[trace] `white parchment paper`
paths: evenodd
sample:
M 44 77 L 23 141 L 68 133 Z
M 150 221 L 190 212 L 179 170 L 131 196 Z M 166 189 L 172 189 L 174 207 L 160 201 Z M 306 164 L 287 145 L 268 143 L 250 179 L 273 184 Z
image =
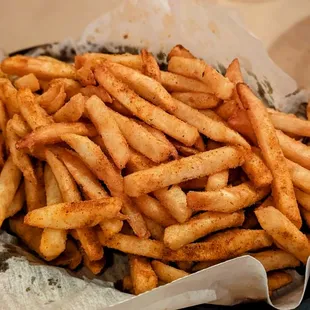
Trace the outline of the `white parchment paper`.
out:
M 100 51 L 118 52 L 130 51 L 137 52 L 141 47 L 146 47 L 156 55 L 158 60 L 164 62 L 166 55 L 175 44 L 182 44 L 198 57 L 202 58 L 222 72 L 235 57 L 239 57 L 246 81 L 268 105 L 287 112 L 302 112 L 303 104 L 307 99 L 306 92 L 299 89 L 294 81 L 271 61 L 259 40 L 246 31 L 235 13 L 229 10 L 209 4 L 205 1 L 133 0 L 119 1 L 119 6 L 113 11 L 105 13 L 87 27 L 78 41 L 68 40 L 31 53 L 39 54 L 47 52 L 55 56 L 69 55 L 73 52 Z M 279 309 L 291 309 L 297 307 L 302 299 L 309 276 L 309 259 L 307 265 L 305 278 L 292 271 L 294 279 L 292 284 L 278 292 L 271 302 L 268 294 L 267 279 L 263 266 L 254 258 L 246 256 L 230 260 L 135 297 L 116 290 L 111 282 L 120 270 L 109 269 L 103 276 L 92 279 L 86 278 L 83 270 L 76 273 L 69 272 L 63 269 L 48 266 L 16 245 L 16 239 L 3 232 L 0 236 L 0 294 L 1 298 L 0 309 L 15 309 L 19 308 L 35 310 L 43 307 L 47 309 L 141 309 L 176 309 L 203 303 L 223 305 L 233 305 L 241 302 L 265 299 L 271 305 Z M 121 256 L 116 256 L 122 272 L 127 273 Z

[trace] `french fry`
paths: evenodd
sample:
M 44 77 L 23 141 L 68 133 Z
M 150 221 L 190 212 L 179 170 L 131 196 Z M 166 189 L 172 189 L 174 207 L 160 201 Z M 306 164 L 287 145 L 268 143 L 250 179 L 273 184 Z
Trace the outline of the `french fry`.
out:
M 177 56 L 181 57 L 194 59 L 196 58 L 190 51 L 180 44 L 174 46 L 169 53 L 167 57 L 168 62 L 173 56 Z
M 250 182 L 246 182 L 239 185 L 232 187 L 228 187 L 218 190 L 214 191 L 200 192 L 189 192 L 187 195 L 187 199 L 188 207 L 194 210 L 201 210 L 219 212 L 226 212 L 231 213 L 247 207 L 255 203 L 263 198 L 268 195 L 270 191 L 270 187 L 265 187 L 260 189 L 256 189 Z
M 138 237 L 134 236 L 125 235 L 120 233 L 116 234 L 107 240 L 102 232 L 98 231 L 98 236 L 100 241 L 102 245 L 107 247 L 119 250 L 126 253 L 138 255 L 158 259 L 162 258 L 164 246 L 162 242 L 154 240 L 146 239 L 142 239 Z
M 260 224 L 263 229 L 285 250 L 293 255 L 302 262 L 306 264 L 308 257 L 310 254 L 310 245 L 308 240 L 306 236 L 296 228 L 292 222 L 284 215 L 278 210 L 271 206 L 269 207 L 255 209 L 255 213 Z
M 13 162 L 12 156 L 9 156 L 2 169 L 0 176 L 0 227 L 6 216 L 8 210 L 14 198 L 16 192 L 19 186 L 22 174 L 18 168 Z
M 291 178 L 293 182 L 294 186 L 309 194 L 310 194 L 310 170 L 307 169 L 294 162 L 287 159 L 286 161 L 287 163 L 288 168 L 290 172 Z
M 223 188 L 227 187 L 228 179 L 229 175 L 229 171 L 228 170 L 224 170 L 222 171 L 217 173 L 209 176 L 205 189 L 207 191 L 214 191 L 219 190 Z
M 1 96 L 0 99 L 0 128 L 2 132 L 3 137 L 5 138 L 6 136 L 6 127 L 8 119 L 8 118 L 6 110 L 4 103 L 1 99 Z
M 112 219 L 118 216 L 122 203 L 120 199 L 116 198 L 101 198 L 103 199 L 66 203 L 56 204 L 33 210 L 27 214 L 24 220 L 26 224 L 42 228 L 67 229 L 73 229 L 86 227 L 92 227 L 98 224 L 105 219 Z
M 296 267 L 300 265 L 300 261 L 297 259 L 291 254 L 279 249 L 275 249 L 277 250 L 268 250 L 261 252 L 251 254 L 251 256 L 260 261 L 261 263 L 264 267 L 267 273 L 268 272 L 272 270 L 275 270 L 287 268 L 291 268 Z
M 56 83 L 60 83 L 64 85 L 64 89 L 66 93 L 66 99 L 68 100 L 72 97 L 77 94 L 81 91 L 81 85 L 76 81 L 72 79 L 66 78 L 58 78 L 54 79 L 48 84 L 46 88 L 43 88 L 44 91 L 46 91 L 49 85 Z M 40 82 L 42 82 L 41 80 Z M 41 87 L 42 89 L 42 86 Z
M 122 105 L 119 101 L 114 98 L 112 99 L 112 103 L 109 104 L 109 107 L 116 112 L 117 112 L 123 115 L 128 117 L 132 117 L 133 115 L 127 108 Z
M 189 272 L 191 271 L 194 264 L 194 262 L 185 262 L 187 261 L 183 262 L 181 261 L 176 263 L 179 268 L 180 269 L 184 271 Z
M 213 68 L 204 62 L 203 60 L 186 58 L 177 56 L 172 56 L 168 63 L 168 71 L 199 80 L 205 83 L 211 88 L 211 92 L 215 94 L 218 98 L 223 99 L 229 99 L 232 95 L 234 84 L 224 77 Z
M 188 105 L 193 108 L 198 109 L 205 109 L 214 108 L 218 105 L 219 101 L 214 95 L 209 93 L 195 92 L 174 92 L 170 95 L 174 98 Z
M 299 208 L 301 213 L 302 217 L 304 220 L 308 228 L 309 226 L 310 228 L 310 212 L 302 207 Z
M 6 218 L 12 217 L 13 216 L 21 210 L 24 205 L 25 201 L 25 188 L 24 183 L 21 183 L 21 184 L 15 194 L 11 204 L 10 205 L 7 210 L 6 214 Z
M 119 80 L 111 73 L 107 67 L 101 66 L 95 70 L 95 75 L 98 82 L 114 97 L 124 106 L 130 110 L 133 114 L 141 119 L 151 126 L 152 126 L 162 131 L 168 135 L 185 144 L 190 146 L 197 140 L 198 134 L 197 130 L 191 126 L 181 121 L 157 107 L 151 104 L 140 97 L 125 84 Z M 145 76 L 143 77 L 150 80 L 151 84 L 148 89 L 152 88 L 152 92 L 156 98 L 156 102 L 158 102 L 158 95 L 154 93 L 153 84 L 157 82 Z M 172 101 L 171 95 L 165 93 L 165 99 L 168 98 L 169 105 Z M 148 96 L 150 95 L 148 91 Z
M 111 237 L 115 234 L 120 232 L 123 226 L 123 221 L 116 219 L 112 219 L 110 220 L 106 220 L 100 223 L 100 227 L 106 238 L 110 238 Z
M 138 171 L 147 169 L 155 166 L 155 163 L 143 155 L 130 148 L 130 155 L 126 168 L 126 172 L 131 173 Z
M 158 279 L 153 269 L 152 268 L 151 264 L 146 258 L 137 256 L 131 256 L 133 255 L 129 256 L 129 263 L 130 273 L 132 281 L 133 287 L 133 291 L 135 295 L 138 295 L 153 289 L 157 287 L 158 283 Z
M 124 180 L 124 184 L 125 192 L 130 196 L 136 197 L 170 185 L 178 184 L 184 181 L 197 178 L 216 173 L 225 169 L 236 167 L 244 163 L 244 150 L 240 148 L 230 147 L 223 147 L 223 148 L 201 153 L 188 157 L 177 160 L 155 167 L 141 171 L 136 172 L 125 177 Z
M 91 120 L 95 126 L 103 141 L 107 149 L 115 164 L 119 169 L 123 169 L 126 165 L 130 156 L 129 151 L 128 145 L 122 133 L 119 128 L 117 123 L 110 111 L 100 99 L 96 96 L 91 96 L 86 102 L 85 106 L 89 116 Z
M 160 241 L 163 241 L 164 231 L 164 227 L 163 227 L 159 224 L 151 219 L 145 216 L 144 218 L 147 228 L 149 231 L 153 239 Z
M 195 148 L 201 152 L 203 152 L 207 150 L 206 146 L 203 139 L 201 135 L 200 134 L 194 145 Z
M 238 84 L 237 89 L 240 99 L 247 110 L 248 115 L 263 155 L 265 161 L 273 176 L 272 192 L 273 194 L 276 207 L 294 223 L 297 227 L 301 227 L 301 219 L 294 192 L 293 183 L 291 179 L 289 170 L 288 168 L 277 138 L 276 132 L 271 122 L 266 109 L 263 104 L 252 92 L 245 84 Z
M 177 74 L 170 72 L 165 71 L 161 71 L 161 82 L 164 87 L 170 92 L 196 92 L 209 93 L 211 92 L 211 88 L 207 85 L 195 79 L 190 78 Z
M 175 219 L 171 217 L 171 216 L 167 211 L 160 203 L 159 201 L 152 197 L 148 195 L 142 195 L 136 198 L 132 198 L 135 204 L 144 215 L 150 218 L 157 223 L 164 227 L 166 227 L 176 223 Z
M 142 49 L 140 53 L 142 61 L 142 72 L 146 75 L 159 82 L 160 82 L 161 76 L 160 70 L 156 60 L 153 55 L 146 50 L 147 49 Z
M 215 260 L 213 261 L 205 261 L 199 262 L 193 266 L 192 271 L 192 272 L 196 272 L 210 267 L 218 264 L 224 261 L 220 260 Z
M 81 85 L 86 86 L 91 85 L 96 85 L 96 81 L 92 69 L 91 71 L 91 66 L 90 66 L 86 63 L 85 65 L 80 68 L 76 71 L 76 78 L 80 83 Z
M 98 86 L 88 85 L 80 90 L 82 94 L 83 95 L 89 97 L 95 95 L 100 98 L 103 102 L 108 103 L 112 103 L 113 99 L 111 97 L 107 92 L 102 86 Z
M 44 126 L 36 129 L 32 132 L 20 140 L 16 145 L 17 149 L 27 148 L 31 149 L 36 146 L 41 146 L 47 144 L 54 144 L 62 141 L 60 136 L 67 134 L 72 134 L 84 136 L 88 136 L 92 137 L 97 135 L 96 129 L 93 125 L 77 122 L 75 123 L 55 123 L 48 126 Z
M 206 184 L 208 179 L 207 175 L 206 177 L 204 177 L 198 178 L 183 182 L 182 181 L 179 185 L 182 189 L 183 190 L 200 190 L 205 189 Z
M 2 133 L 0 133 L 0 169 L 2 169 L 5 163 L 5 154 L 6 152 L 5 147 L 6 149 L 5 142 L 6 142 L 4 138 Z
M 16 80 L 15 79 L 14 86 L 18 89 L 24 88 L 28 88 L 33 92 L 35 92 L 39 90 L 40 89 L 40 85 L 38 80 L 36 76 L 32 73 L 31 73 L 21 77 Z
M 259 224 L 254 212 L 254 210 L 250 210 L 249 209 L 245 210 L 245 219 L 242 225 L 242 228 L 247 229 L 253 229 L 259 227 Z
M 304 192 L 295 187 L 294 189 L 295 191 L 295 195 L 298 202 L 303 208 L 309 211 L 310 211 L 310 194 Z
M 10 119 L 14 114 L 18 114 L 20 110 L 18 102 L 16 101 L 16 97 L 17 91 L 12 84 L 9 79 L 4 78 L 0 78 L 0 99 L 4 104 L 9 117 Z
M 90 260 L 87 254 L 83 251 L 83 262 L 86 267 L 95 275 L 99 274 L 105 266 L 106 261 L 104 257 L 99 260 L 93 261 Z
M 170 266 L 159 261 L 153 260 L 151 264 L 152 264 L 153 269 L 157 276 L 159 280 L 160 280 L 166 283 L 169 283 L 186 276 L 190 274 L 184 271 Z
M 192 243 L 184 246 L 176 251 L 166 248 L 164 249 L 163 258 L 164 260 L 173 261 L 207 261 L 222 260 L 238 256 L 248 251 L 261 249 L 269 246 L 273 243 L 271 237 L 263 230 L 253 230 L 234 229 L 223 232 L 220 232 L 209 237 L 203 242 Z
M 173 141 L 172 143 L 175 149 L 183 156 L 189 156 L 194 155 L 199 153 L 199 152 L 196 148 L 184 146 L 184 145 L 176 141 Z
M 19 137 L 23 137 L 31 132 L 31 129 L 21 116 L 17 114 L 14 114 L 13 118 L 10 120 L 11 124 L 12 125 L 10 125 L 12 129 Z
M 226 121 L 229 121 L 235 114 L 238 109 L 238 102 L 233 99 L 229 99 L 231 100 L 226 100 L 215 109 L 215 111 L 220 117 Z M 238 130 L 234 128 L 235 127 L 231 127 L 233 128 L 236 130 Z
M 292 282 L 293 280 L 292 276 L 288 273 L 284 271 L 276 271 L 268 273 L 267 277 L 268 283 L 268 288 L 270 293 L 274 292 L 273 291 L 285 286 Z
M 178 185 L 173 185 L 172 187 L 168 187 L 157 190 L 153 193 L 154 195 L 159 201 L 168 211 L 179 223 L 183 223 L 191 217 L 192 213 L 191 209 L 187 207 L 186 195 Z
M 124 277 L 122 281 L 122 287 L 123 291 L 131 293 L 133 293 L 133 286 L 132 282 L 131 277 L 132 276 L 128 275 Z
M 53 115 L 53 118 L 55 122 L 75 122 L 77 121 L 83 116 L 85 103 L 85 97 L 79 93 L 75 95 L 62 107 Z
M 72 65 L 62 62 L 51 62 L 50 60 L 42 59 L 26 56 L 17 55 L 12 57 L 7 58 L 2 61 L 1 66 L 2 71 L 8 74 L 14 75 L 21 76 L 31 73 L 35 74 L 37 78 L 45 80 L 49 80 L 55 78 L 70 78 L 75 79 L 76 73 L 74 68 Z

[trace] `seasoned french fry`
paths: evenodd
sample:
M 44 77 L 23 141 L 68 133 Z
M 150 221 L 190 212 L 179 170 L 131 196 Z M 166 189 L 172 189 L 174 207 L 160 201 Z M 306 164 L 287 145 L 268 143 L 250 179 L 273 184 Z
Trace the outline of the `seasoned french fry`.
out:
M 103 141 L 107 149 L 115 164 L 119 169 L 123 169 L 128 161 L 130 155 L 128 145 L 118 126 L 118 124 L 114 118 L 113 114 L 110 111 L 100 99 L 96 96 L 91 96 L 86 102 L 85 106 L 89 116 L 91 120 L 95 126 Z
M 55 123 L 48 126 L 45 126 L 38 128 L 20 140 L 16 145 L 17 149 L 28 148 L 32 149 L 35 146 L 39 145 L 52 144 L 57 143 L 62 141 L 60 136 L 67 134 L 72 134 L 84 136 L 88 136 L 92 137 L 97 135 L 96 130 L 93 125 L 89 124 L 82 123 L 76 122 L 78 123 Z
M 25 202 L 25 188 L 24 183 L 21 183 L 21 184 L 15 194 L 11 204 L 10 205 L 7 210 L 6 214 L 6 218 L 12 217 L 13 216 L 21 210 Z
M 76 71 L 76 77 L 80 84 L 84 86 L 92 85 L 96 85 L 96 81 L 92 69 L 91 71 L 91 66 L 90 66 L 86 63 L 85 65 L 80 68 Z
M 147 228 L 149 231 L 153 239 L 160 241 L 163 241 L 164 231 L 164 227 L 163 227 L 156 222 L 149 218 L 145 216 L 144 218 Z
M 222 260 L 216 260 L 212 261 L 205 261 L 199 262 L 192 268 L 192 272 L 196 272 L 210 267 L 218 264 L 222 262 Z
M 133 115 L 127 108 L 122 105 L 119 101 L 114 98 L 112 99 L 112 103 L 109 104 L 109 107 L 116 112 L 117 112 L 125 116 L 132 117 Z
M 171 216 L 167 211 L 160 203 L 159 201 L 152 197 L 148 195 L 142 195 L 138 197 L 133 199 L 133 200 L 135 204 L 143 214 L 159 224 L 164 227 L 166 227 L 176 223 L 175 219 L 171 217 Z
M 194 217 L 187 222 L 182 224 L 171 225 L 165 229 L 164 238 L 164 244 L 168 247 L 173 250 L 177 250 L 183 246 L 211 233 L 216 231 L 232 227 L 236 227 L 241 226 L 244 220 L 244 216 L 243 212 L 237 212 L 230 214 L 226 214 L 214 212 L 206 212 Z
M 218 105 L 219 101 L 214 95 L 209 93 L 195 92 L 174 92 L 170 95 L 176 99 L 188 105 L 193 108 L 198 109 L 205 109 L 214 108 Z
M 261 252 L 251 254 L 251 256 L 260 261 L 261 263 L 264 267 L 266 271 L 267 272 L 273 270 L 296 267 L 300 265 L 300 261 L 297 259 L 291 254 L 279 249 L 275 249 L 277 250 L 268 250 Z
M 180 44 L 174 46 L 169 53 L 167 57 L 168 62 L 173 56 L 178 56 L 186 58 L 190 58 L 194 59 L 196 58 L 190 51 Z
M 233 229 L 224 232 L 220 232 L 209 237 L 203 242 L 199 242 L 186 245 L 175 251 L 168 248 L 164 248 L 163 259 L 170 261 L 207 261 L 222 260 L 238 256 L 250 250 L 256 250 L 270 246 L 272 243 L 271 237 L 263 230 L 253 230 Z
M 223 99 L 229 99 L 232 95 L 234 84 L 224 77 L 213 68 L 204 62 L 203 60 L 186 58 L 177 56 L 173 56 L 169 61 L 168 66 L 168 71 L 182 75 L 192 78 L 197 79 L 205 83 L 211 88 L 211 92 L 215 94 L 218 98 Z
M 4 78 L 0 78 L 0 99 L 5 105 L 7 113 L 10 118 L 15 114 L 17 113 L 18 114 L 20 110 L 19 106 L 16 100 L 16 97 L 17 91 L 12 84 L 9 79 Z
M 233 117 L 238 109 L 238 104 L 236 100 L 232 99 L 228 100 L 226 100 L 215 109 L 215 111 L 220 117 L 226 121 L 230 120 L 231 117 Z M 234 128 L 233 126 L 232 128 Z M 237 130 L 236 128 L 235 130 Z M 240 132 L 239 130 L 238 132 Z
M 267 278 L 268 282 L 268 286 L 269 292 L 271 292 L 287 285 L 293 281 L 293 280 L 292 276 L 288 273 L 284 271 L 276 271 L 268 273 Z
M 88 85 L 80 90 L 83 95 L 89 97 L 95 95 L 100 98 L 103 102 L 108 103 L 112 103 L 112 98 L 102 86 L 98 86 Z
M 110 220 L 106 220 L 100 223 L 100 227 L 106 238 L 110 238 L 111 237 L 115 234 L 120 232 L 123 226 L 123 221 L 116 219 L 112 219 Z
M 293 182 L 294 186 L 309 194 L 310 194 L 310 170 L 307 169 L 292 161 L 288 160 L 286 160 L 288 168 L 290 172 L 291 178 Z
M 24 88 L 28 88 L 33 92 L 35 92 L 39 90 L 40 89 L 40 85 L 38 80 L 36 76 L 32 73 L 31 73 L 21 77 L 16 80 L 15 79 L 14 86 L 18 89 Z
M 308 257 L 310 254 L 310 244 L 306 236 L 296 228 L 292 222 L 284 215 L 278 210 L 271 206 L 263 208 L 259 208 L 254 211 L 260 224 L 263 229 L 285 250 L 293 255 L 302 262 L 306 264 Z
M 154 195 L 159 201 L 169 212 L 179 223 L 183 223 L 191 217 L 192 213 L 191 209 L 187 207 L 186 195 L 178 185 L 173 185 L 172 187 L 168 187 L 157 190 L 154 193 Z
M 158 283 L 158 279 L 150 263 L 146 258 L 137 256 L 130 255 L 129 258 L 129 264 L 131 279 L 132 279 L 133 289 L 134 294 L 137 295 L 153 289 L 157 287 Z
M 6 110 L 4 103 L 1 99 L 1 96 L 0 98 L 0 128 L 2 132 L 4 139 L 6 136 L 6 127 L 8 119 L 7 113 Z
M 303 208 L 309 211 L 310 211 L 310 194 L 304 192 L 295 187 L 294 189 L 295 191 L 295 195 L 298 202 Z
M 68 99 L 68 100 L 72 97 L 77 94 L 81 91 L 81 85 L 76 81 L 72 79 L 66 78 L 56 78 L 58 79 L 53 79 L 46 88 L 43 88 L 44 91 L 46 91 L 49 85 L 51 85 L 55 83 L 60 83 L 64 85 L 64 89 L 66 93 L 66 99 Z M 40 82 L 42 82 L 41 80 Z M 42 86 L 40 87 L 42 88 Z
M 128 173 L 132 173 L 138 171 L 147 169 L 152 167 L 155 166 L 155 163 L 143 155 L 130 148 L 130 155 L 129 159 L 127 163 L 126 170 Z
M 150 77 L 159 82 L 160 82 L 161 76 L 160 70 L 156 60 L 153 55 L 146 50 L 147 49 L 142 49 L 140 53 L 142 61 L 142 72 L 146 75 Z
M 13 118 L 9 121 L 11 121 L 11 125 L 10 125 L 13 130 L 19 137 L 23 137 L 32 131 L 31 130 L 31 129 L 21 116 L 17 114 L 14 114 Z
M 196 148 L 184 146 L 184 145 L 176 141 L 173 141 L 172 143 L 175 149 L 182 155 L 186 157 L 187 156 L 189 156 L 194 155 L 199 153 L 199 152 Z
M 75 122 L 79 120 L 82 116 L 84 112 L 85 101 L 85 97 L 79 93 L 71 97 L 70 101 L 68 102 L 56 112 L 53 116 L 54 121 L 57 122 Z
M 214 191 L 219 190 L 226 187 L 228 182 L 229 172 L 228 170 L 224 170 L 209 176 L 205 189 L 207 191 Z
M 40 59 L 32 57 L 26 56 L 17 55 L 12 57 L 7 58 L 2 61 L 1 66 L 2 71 L 8 74 L 22 76 L 30 73 L 34 73 L 37 78 L 45 80 L 49 80 L 55 78 L 70 78 L 75 79 L 76 74 L 73 66 L 69 64 L 62 62 L 53 62 L 49 60 L 44 59 Z
M 184 271 L 170 266 L 159 261 L 153 260 L 151 264 L 159 280 L 160 280 L 166 283 L 169 283 L 186 276 L 190 274 Z
M 237 90 L 240 98 L 247 111 L 251 123 L 264 157 L 265 161 L 273 176 L 272 192 L 273 194 L 276 207 L 294 223 L 297 227 L 301 227 L 301 219 L 294 192 L 293 183 L 291 179 L 289 170 L 288 168 L 277 138 L 276 132 L 271 122 L 266 109 L 263 104 L 252 92 L 245 84 L 237 84 Z
M 205 176 L 230 168 L 236 167 L 243 163 L 244 159 L 244 150 L 240 148 L 230 147 L 223 147 L 223 148 L 201 153 L 188 157 L 177 160 L 155 167 L 141 171 L 136 172 L 125 177 L 124 180 L 124 184 L 125 192 L 130 196 L 137 197 L 143 194 L 148 193 L 167 186 L 180 183 L 180 182 Z
M 83 262 L 86 267 L 95 275 L 99 274 L 105 266 L 105 263 L 106 261 L 104 257 L 99 260 L 93 261 L 90 260 L 87 254 L 84 251 L 82 252 L 83 256 Z
M 250 182 L 246 182 L 234 187 L 229 187 L 214 191 L 200 192 L 189 192 L 187 195 L 187 200 L 188 206 L 194 210 L 202 210 L 218 212 L 226 212 L 231 213 L 247 207 L 251 205 L 265 197 L 270 191 L 270 187 L 265 187 L 260 189 L 256 189 Z

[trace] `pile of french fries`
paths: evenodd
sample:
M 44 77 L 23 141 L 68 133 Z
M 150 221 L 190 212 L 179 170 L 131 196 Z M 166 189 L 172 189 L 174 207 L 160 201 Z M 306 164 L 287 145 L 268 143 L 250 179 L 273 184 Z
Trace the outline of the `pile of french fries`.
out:
M 115 55 L 92 53 L 76 56 L 74 65 L 45 56 L 34 57 L 18 56 L 6 58 L 1 62 L 0 83 L 0 225 L 7 219 L 10 231 L 17 235 L 29 248 L 50 264 L 75 269 L 82 263 L 95 275 L 105 270 L 105 248 L 115 249 L 128 254 L 129 262 L 128 276 L 123 279 L 123 291 L 139 294 L 229 259 L 246 254 L 252 256 L 261 262 L 267 272 L 270 293 L 290 283 L 293 277 L 284 270 L 306 264 L 310 251 L 308 236 L 300 230 L 310 225 L 310 147 L 301 142 L 302 137 L 310 137 L 310 122 L 272 109 L 267 109 L 244 82 L 238 60 L 233 60 L 224 76 L 178 44 L 168 54 L 168 71 L 161 71 L 153 55 L 144 49 L 139 55 Z

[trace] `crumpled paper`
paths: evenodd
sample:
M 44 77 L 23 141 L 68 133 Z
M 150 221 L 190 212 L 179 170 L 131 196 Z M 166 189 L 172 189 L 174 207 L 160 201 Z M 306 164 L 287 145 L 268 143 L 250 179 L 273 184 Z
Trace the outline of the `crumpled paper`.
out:
M 297 307 L 301 302 L 309 276 L 309 259 L 307 264 L 305 276 L 301 276 L 295 271 L 291 270 L 294 280 L 292 284 L 277 291 L 271 301 L 269 297 L 266 274 L 262 265 L 249 255 L 233 259 L 160 287 L 136 297 L 116 290 L 112 283 L 128 272 L 125 257 L 120 254 L 114 255 L 115 265 L 107 270 L 102 276 L 93 278 L 83 269 L 76 272 L 71 272 L 64 269 L 48 266 L 19 245 L 16 238 L 2 232 L 0 236 L 0 284 L 1 308 L 8 309 L 24 308 L 33 310 L 42 308 L 51 309 L 142 309 L 176 309 L 204 303 L 223 305 L 233 305 L 238 303 L 264 299 L 271 305 L 279 309 L 291 309 Z M 74 54 L 89 51 L 102 51 L 115 53 L 128 52 L 138 52 L 140 48 L 145 47 L 155 54 L 159 62 L 164 63 L 166 55 L 175 44 L 182 44 L 198 57 L 203 58 L 222 73 L 234 57 L 239 57 L 245 79 L 267 105 L 291 113 L 304 113 L 304 104 L 307 100 L 307 93 L 297 87 L 296 83 L 270 60 L 260 41 L 246 31 L 235 12 L 202 1 L 136 0 L 121 1 L 116 9 L 101 16 L 87 27 L 79 40 L 68 39 L 63 42 L 32 50 L 31 55 L 46 54 L 61 58 L 71 59 Z

